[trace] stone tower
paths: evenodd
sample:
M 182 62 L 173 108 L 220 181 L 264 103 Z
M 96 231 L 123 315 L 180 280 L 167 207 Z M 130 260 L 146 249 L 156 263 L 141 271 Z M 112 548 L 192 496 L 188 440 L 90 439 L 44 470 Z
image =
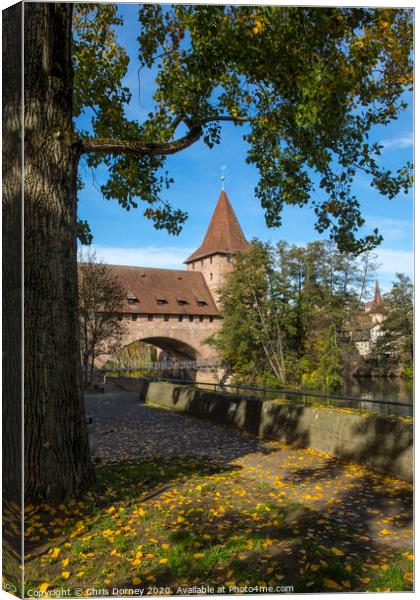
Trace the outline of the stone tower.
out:
M 232 270 L 233 266 L 232 262 L 236 254 L 241 251 L 246 251 L 250 246 L 245 237 L 232 207 L 224 190 L 222 190 L 205 236 L 202 245 L 185 261 L 188 271 L 198 271 L 202 273 L 216 303 L 218 306 L 218 297 L 217 290 L 221 288 L 226 274 Z

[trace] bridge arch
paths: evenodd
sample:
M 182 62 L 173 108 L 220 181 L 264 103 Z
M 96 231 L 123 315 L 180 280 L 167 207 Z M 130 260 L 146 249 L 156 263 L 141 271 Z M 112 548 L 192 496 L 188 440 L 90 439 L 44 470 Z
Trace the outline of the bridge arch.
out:
M 200 321 L 196 317 L 192 322 L 184 320 L 180 322 L 177 317 L 170 316 L 167 321 L 162 317 L 150 321 L 145 318 L 140 318 L 134 321 L 128 321 L 124 338 L 121 345 L 126 346 L 134 342 L 144 342 L 155 346 L 167 352 L 178 354 L 188 360 L 204 360 L 216 358 L 217 354 L 216 350 L 204 341 L 218 329 L 219 322 L 207 320 Z
M 197 350 L 189 344 L 184 341 L 175 338 L 163 336 L 155 336 L 153 337 L 149 337 L 137 340 L 155 346 L 170 355 L 174 355 L 177 357 L 189 360 L 197 360 L 198 354 Z

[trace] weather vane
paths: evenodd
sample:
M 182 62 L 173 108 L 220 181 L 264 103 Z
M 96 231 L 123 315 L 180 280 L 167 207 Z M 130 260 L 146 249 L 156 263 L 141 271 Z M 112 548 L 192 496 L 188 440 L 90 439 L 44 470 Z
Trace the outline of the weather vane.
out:
M 224 191 L 225 187 L 225 175 L 226 167 L 224 164 L 221 168 L 221 175 L 222 187 L 222 191 Z

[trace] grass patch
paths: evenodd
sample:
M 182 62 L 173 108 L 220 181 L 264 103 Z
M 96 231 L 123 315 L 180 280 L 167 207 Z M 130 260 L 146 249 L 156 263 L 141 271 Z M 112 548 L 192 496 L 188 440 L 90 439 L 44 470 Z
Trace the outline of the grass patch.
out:
M 26 529 L 29 545 L 26 566 L 27 588 L 33 589 L 47 583 L 49 590 L 65 588 L 152 586 L 165 587 L 208 585 L 272 586 L 293 585 L 295 592 L 412 590 L 410 551 L 397 553 L 389 545 L 372 543 L 369 550 L 357 541 L 357 536 L 349 524 L 337 524 L 326 516 L 299 503 L 286 501 L 282 491 L 267 483 L 247 478 L 236 469 L 203 460 L 185 458 L 163 461 L 135 462 L 98 468 L 98 488 L 84 499 L 57 506 L 32 507 L 28 514 Z

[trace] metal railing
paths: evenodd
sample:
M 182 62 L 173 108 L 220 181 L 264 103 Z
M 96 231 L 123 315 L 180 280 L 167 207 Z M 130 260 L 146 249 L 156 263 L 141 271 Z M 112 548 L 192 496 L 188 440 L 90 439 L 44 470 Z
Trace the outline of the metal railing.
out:
M 209 388 L 209 391 L 229 393 L 241 398 L 252 398 L 258 400 L 282 400 L 281 396 L 291 396 L 295 404 L 302 404 L 306 406 L 316 403 L 323 404 L 329 406 L 340 406 L 344 408 L 351 408 L 360 409 L 360 405 L 367 403 L 373 407 L 394 407 L 394 413 L 388 411 L 388 414 L 395 414 L 408 413 L 404 416 L 413 416 L 413 405 L 408 403 L 389 400 L 377 399 L 321 393 L 308 390 L 293 390 L 282 388 L 274 388 L 255 386 L 249 386 L 233 384 L 227 384 L 208 382 L 195 382 L 186 380 L 174 379 L 163 377 L 148 378 L 155 381 L 164 381 L 202 388 Z M 371 412 L 381 412 L 378 409 Z M 314 397 L 315 401 L 310 400 Z M 395 410 L 398 406 L 399 411 Z
M 118 372 L 131 373 L 141 371 L 166 371 L 171 370 L 175 371 L 182 370 L 192 370 L 211 369 L 218 368 L 223 366 L 220 361 L 200 360 L 190 360 L 188 361 L 154 361 L 144 362 L 140 367 L 127 368 L 116 365 L 105 367 L 100 370 L 104 373 L 113 372 Z

